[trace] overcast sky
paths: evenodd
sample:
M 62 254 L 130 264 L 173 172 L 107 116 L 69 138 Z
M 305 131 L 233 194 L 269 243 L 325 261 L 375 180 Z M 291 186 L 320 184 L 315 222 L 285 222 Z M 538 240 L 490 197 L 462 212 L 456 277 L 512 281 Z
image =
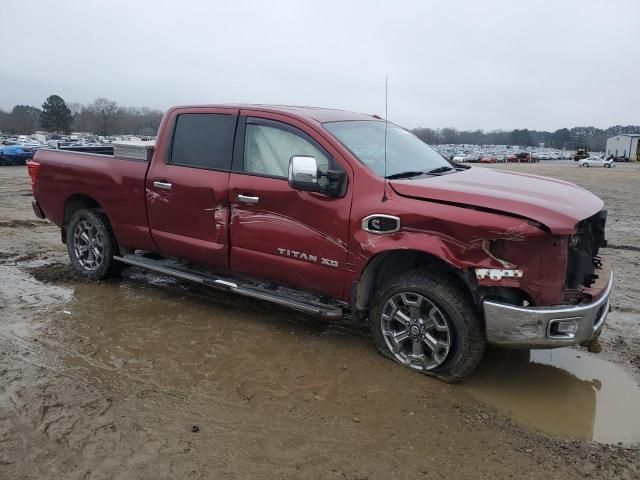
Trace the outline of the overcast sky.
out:
M 123 105 L 148 106 L 164 109 L 177 104 L 241 102 L 316 105 L 384 115 L 384 76 L 389 75 L 389 119 L 410 128 L 419 126 L 494 129 L 526 128 L 551 130 L 579 125 L 640 124 L 640 0 L 470 1 L 281 1 L 134 1 L 0 0 L 0 107 L 8 111 L 16 104 L 40 105 L 50 93 L 60 94 L 66 101 L 89 102 L 98 97 L 108 97 Z

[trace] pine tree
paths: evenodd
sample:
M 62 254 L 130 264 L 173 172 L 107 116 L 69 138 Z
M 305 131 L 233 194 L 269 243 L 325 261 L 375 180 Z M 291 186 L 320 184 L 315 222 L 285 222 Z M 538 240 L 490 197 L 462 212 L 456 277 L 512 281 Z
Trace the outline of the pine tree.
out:
M 46 100 L 42 106 L 43 110 L 40 116 L 40 124 L 46 131 L 60 133 L 67 133 L 71 130 L 72 120 L 71 112 L 62 98 L 57 95 L 51 95 Z

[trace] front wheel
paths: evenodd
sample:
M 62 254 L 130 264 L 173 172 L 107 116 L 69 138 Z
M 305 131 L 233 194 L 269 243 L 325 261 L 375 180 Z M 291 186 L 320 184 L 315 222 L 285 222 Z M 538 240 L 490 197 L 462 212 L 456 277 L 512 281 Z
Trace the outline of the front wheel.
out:
M 115 260 L 113 256 L 118 254 L 118 246 L 110 224 L 106 216 L 101 212 L 95 210 L 83 209 L 74 213 L 66 228 L 66 238 L 68 254 L 72 265 L 75 271 L 84 277 L 93 280 L 100 280 L 117 274 L 121 271 L 123 264 Z
M 372 334 L 380 352 L 385 356 L 409 368 L 451 383 L 462 380 L 474 370 L 482 358 L 486 342 L 480 319 L 475 312 L 469 294 L 459 286 L 453 277 L 443 272 L 433 272 L 418 270 L 392 278 L 379 289 L 376 296 L 377 300 L 370 319 Z
M 607 168 L 611 168 L 611 164 L 605 164 L 604 167 Z

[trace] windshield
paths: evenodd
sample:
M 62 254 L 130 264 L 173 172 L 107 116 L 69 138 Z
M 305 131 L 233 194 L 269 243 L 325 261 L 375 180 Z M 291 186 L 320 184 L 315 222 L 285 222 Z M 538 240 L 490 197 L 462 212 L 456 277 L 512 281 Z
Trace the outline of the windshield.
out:
M 387 155 L 386 176 L 397 176 L 405 172 L 427 172 L 444 167 L 451 167 L 450 163 L 434 150 L 410 132 L 392 123 L 387 123 Z M 359 159 L 364 164 L 381 177 L 385 175 L 385 121 L 349 121 L 327 122 L 322 125 Z

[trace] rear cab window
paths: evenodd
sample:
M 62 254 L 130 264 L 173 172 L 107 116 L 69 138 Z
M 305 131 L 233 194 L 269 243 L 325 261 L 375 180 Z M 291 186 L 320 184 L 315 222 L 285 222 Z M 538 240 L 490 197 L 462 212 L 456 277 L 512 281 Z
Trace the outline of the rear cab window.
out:
M 234 139 L 237 117 L 230 114 L 208 113 L 184 113 L 177 116 L 168 164 L 194 168 L 217 170 L 231 170 L 231 165 Z

